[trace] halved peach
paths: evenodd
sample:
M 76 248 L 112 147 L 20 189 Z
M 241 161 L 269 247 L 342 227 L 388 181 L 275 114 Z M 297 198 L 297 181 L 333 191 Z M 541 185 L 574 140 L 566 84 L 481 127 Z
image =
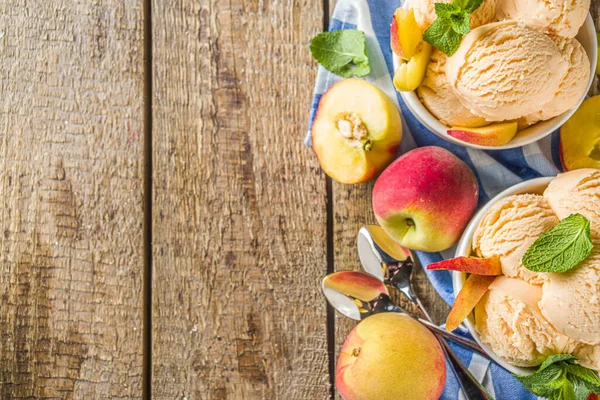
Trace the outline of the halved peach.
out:
M 391 25 L 390 32 L 390 42 L 393 52 L 398 56 L 406 60 L 408 60 L 414 56 L 422 43 L 423 42 L 421 29 L 415 19 L 413 8 L 408 10 L 399 7 L 394 14 Z
M 578 109 L 560 129 L 560 155 L 561 161 L 565 170 L 571 170 L 583 168 L 600 168 L 600 96 L 594 96 L 584 101 Z
M 416 90 L 421 84 L 425 75 L 426 69 L 431 57 L 432 47 L 429 43 L 423 42 L 416 54 L 407 61 L 401 60 L 400 64 L 396 70 L 394 76 L 394 84 L 397 90 L 403 92 Z
M 496 278 L 495 276 L 476 275 L 472 274 L 466 280 L 463 287 L 456 298 L 453 306 L 446 320 L 446 330 L 450 332 L 454 331 L 468 316 L 488 290 L 489 286 Z
M 457 127 L 453 127 L 447 130 L 448 135 L 463 141 L 474 144 L 485 146 L 500 146 L 509 142 L 516 134 L 518 130 L 518 123 L 516 122 L 510 122 L 493 124 L 478 128 Z
M 341 183 L 356 183 L 368 181 L 380 173 L 394 158 L 399 147 L 402 136 L 402 124 L 398 108 L 386 94 L 374 85 L 363 80 L 354 78 L 341 81 L 334 85 L 322 96 L 312 128 L 312 144 L 322 169 L 333 179 Z
M 427 270 L 450 270 L 463 272 L 480 275 L 496 276 L 502 274 L 502 270 L 500 261 L 498 257 L 488 258 L 458 257 L 430 264 L 427 266 Z

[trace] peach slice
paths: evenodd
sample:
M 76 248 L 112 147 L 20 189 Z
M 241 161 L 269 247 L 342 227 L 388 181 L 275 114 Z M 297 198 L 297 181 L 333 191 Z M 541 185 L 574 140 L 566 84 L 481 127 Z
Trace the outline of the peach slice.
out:
M 399 7 L 395 12 L 392 21 L 390 31 L 390 39 L 391 47 L 394 53 L 401 58 L 408 60 L 414 56 L 423 42 L 421 29 L 416 22 L 413 9 L 407 10 Z
M 352 271 L 341 271 L 328 275 L 323 282 L 323 286 L 326 288 L 332 289 L 342 294 L 351 296 L 364 301 L 369 301 L 377 297 L 382 294 L 388 294 L 387 289 L 383 283 L 376 278 L 368 274 L 362 272 Z
M 446 331 L 453 332 L 472 311 L 487 291 L 489 286 L 496 278 L 495 276 L 476 275 L 472 273 L 465 282 L 463 287 L 456 298 L 453 306 L 446 320 Z
M 464 272 L 478 275 L 497 276 L 502 274 L 502 270 L 500 261 L 498 257 L 487 258 L 457 257 L 455 258 L 434 263 L 427 266 L 427 270 L 448 270 Z
M 507 122 L 505 123 L 499 123 L 477 128 L 457 127 L 453 127 L 447 130 L 448 135 L 468 143 L 485 146 L 501 146 L 509 142 L 516 134 L 518 130 L 518 122 Z
M 333 179 L 341 183 L 356 183 L 368 181 L 380 173 L 394 158 L 399 147 L 402 136 L 402 124 L 398 108 L 384 92 L 372 84 L 360 79 L 346 79 L 335 84 L 322 96 L 312 128 L 312 144 L 322 169 Z
M 426 69 L 431 57 L 432 46 L 424 41 L 416 54 L 407 61 L 400 60 L 400 64 L 396 70 L 394 76 L 394 84 L 397 90 L 401 92 L 412 91 L 416 90 L 421 84 L 425 75 Z
M 600 168 L 600 112 L 600 96 L 595 96 L 584 101 L 579 108 L 560 129 L 560 156 L 563 167 L 565 171 L 584 168 Z

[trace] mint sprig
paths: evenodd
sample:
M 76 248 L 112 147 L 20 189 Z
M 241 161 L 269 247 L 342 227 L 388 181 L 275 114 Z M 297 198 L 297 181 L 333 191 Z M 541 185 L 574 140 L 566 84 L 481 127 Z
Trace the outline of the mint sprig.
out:
M 319 34 L 312 39 L 310 45 L 310 50 L 313 56 L 324 68 L 333 73 L 347 78 L 355 76 L 360 77 L 368 75 L 370 71 L 370 66 L 366 48 L 366 41 L 364 32 L 353 29 L 346 29 L 329 32 L 324 32 Z
M 539 237 L 527 250 L 523 256 L 522 261 L 524 266 L 528 269 L 537 272 L 547 272 L 564 273 L 574 268 L 591 254 L 593 246 L 590 236 L 590 223 L 582 214 L 571 214 L 552 229 Z
M 576 363 L 577 357 L 567 354 L 560 354 L 548 357 L 535 373 L 524 376 L 520 376 L 514 375 L 525 388 L 533 394 L 547 398 L 549 400 L 586 400 L 591 393 L 600 394 L 600 378 L 597 373 Z
M 434 5 L 437 18 L 433 22 L 430 27 L 426 29 L 423 35 L 424 40 L 443 52 L 449 56 L 453 55 L 458 48 L 462 40 L 462 36 L 470 32 L 470 26 L 469 15 L 477 9 L 483 2 L 483 0 L 455 0 L 451 3 L 435 3 Z

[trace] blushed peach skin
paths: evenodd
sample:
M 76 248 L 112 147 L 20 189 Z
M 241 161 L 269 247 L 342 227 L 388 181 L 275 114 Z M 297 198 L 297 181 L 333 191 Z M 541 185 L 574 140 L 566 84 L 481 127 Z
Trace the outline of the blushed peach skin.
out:
M 366 400 L 370 399 L 385 400 L 437 400 L 443 392 L 446 379 L 446 364 L 443 352 L 439 343 L 430 331 L 417 321 L 408 316 L 394 313 L 382 313 L 373 315 L 360 322 L 348 335 L 341 350 L 336 367 L 336 385 L 339 392 L 345 400 Z
M 390 29 L 390 42 L 393 52 L 398 56 L 407 60 L 414 56 L 422 43 L 422 32 L 415 19 L 413 9 L 407 10 L 399 7 L 394 14 Z
M 444 148 L 430 146 L 418 148 L 406 153 L 391 164 L 378 178 L 373 189 L 373 209 L 380 226 L 395 240 L 403 246 L 412 249 L 432 252 L 445 250 L 450 247 L 458 240 L 476 208 L 478 197 L 478 185 L 474 174 L 466 164 Z
M 503 274 L 499 257 L 489 258 L 457 257 L 456 258 L 445 260 L 428 265 L 426 269 L 429 270 L 448 270 L 457 271 L 480 275 L 497 276 Z
M 342 271 L 328 275 L 323 283 L 325 287 L 333 289 L 340 293 L 354 297 L 365 301 L 369 301 L 384 293 L 387 294 L 388 292 L 384 284 L 373 276 L 354 271 Z
M 501 146 L 509 142 L 516 134 L 518 130 L 518 122 L 510 122 L 508 123 L 504 123 L 494 124 L 478 128 L 457 127 L 453 127 L 447 130 L 448 135 L 465 142 L 483 146 Z
M 452 308 L 446 320 L 446 331 L 453 332 L 472 311 L 487 291 L 490 285 L 496 278 L 496 276 L 488 276 L 471 274 L 466 280 L 463 287 L 456 298 Z
M 394 158 L 399 147 L 402 136 L 402 124 L 399 112 L 392 100 L 382 91 L 372 84 L 363 80 L 354 78 L 340 81 L 327 90 L 321 99 L 312 128 L 312 144 L 322 169 L 333 179 L 341 183 L 356 183 L 368 181 L 381 172 Z

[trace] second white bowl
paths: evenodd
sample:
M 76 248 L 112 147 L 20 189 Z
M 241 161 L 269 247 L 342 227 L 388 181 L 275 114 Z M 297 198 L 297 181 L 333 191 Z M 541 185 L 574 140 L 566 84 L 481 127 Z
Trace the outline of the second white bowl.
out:
M 555 177 L 544 177 L 526 181 L 513 186 L 503 191 L 492 199 L 481 209 L 477 212 L 471 221 L 467 226 L 457 246 L 456 257 L 463 256 L 470 256 L 472 249 L 472 241 L 474 233 L 476 229 L 483 217 L 492 206 L 501 199 L 516 194 L 530 193 L 535 194 L 542 194 L 548 185 Z M 480 337 L 475 327 L 475 323 L 474 314 L 472 313 L 464 322 L 471 334 L 479 344 L 493 360 L 507 370 L 518 375 L 524 375 L 532 373 L 534 368 L 523 368 L 512 365 L 501 359 L 481 341 Z M 460 292 L 466 279 L 466 274 L 462 272 L 452 272 L 453 288 L 455 294 Z

